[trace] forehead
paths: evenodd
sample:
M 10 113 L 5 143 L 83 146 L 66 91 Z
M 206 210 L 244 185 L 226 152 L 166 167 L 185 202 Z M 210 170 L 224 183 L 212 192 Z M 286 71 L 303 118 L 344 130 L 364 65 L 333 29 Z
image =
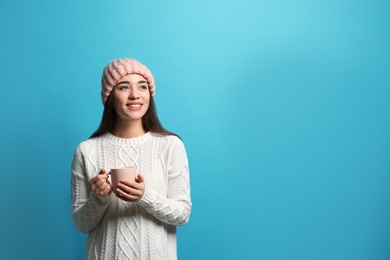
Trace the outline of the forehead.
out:
M 138 74 L 131 74 L 124 76 L 118 80 L 117 84 L 124 83 L 131 83 L 135 84 L 140 83 L 147 83 L 147 80 L 142 76 Z

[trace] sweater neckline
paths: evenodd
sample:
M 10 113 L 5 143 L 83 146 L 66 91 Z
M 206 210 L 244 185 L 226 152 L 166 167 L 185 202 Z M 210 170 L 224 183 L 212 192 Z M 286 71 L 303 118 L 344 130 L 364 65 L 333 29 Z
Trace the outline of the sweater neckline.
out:
M 105 137 L 108 141 L 122 145 L 132 145 L 141 144 L 146 142 L 151 139 L 152 139 L 152 135 L 151 132 L 148 132 L 141 136 L 133 138 L 123 138 L 112 135 L 110 132 L 108 132 L 103 135 L 104 139 Z

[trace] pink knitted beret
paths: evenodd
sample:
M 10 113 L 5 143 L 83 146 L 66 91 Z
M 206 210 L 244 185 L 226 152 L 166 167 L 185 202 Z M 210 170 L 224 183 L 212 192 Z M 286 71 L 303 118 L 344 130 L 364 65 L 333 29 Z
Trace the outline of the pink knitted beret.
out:
M 154 79 L 152 74 L 150 70 L 144 65 L 138 61 L 134 59 L 130 58 L 122 58 L 120 59 L 116 59 L 110 62 L 104 69 L 102 77 L 102 92 L 101 92 L 103 104 L 105 103 L 113 88 L 121 78 L 127 75 L 132 74 L 138 74 L 145 78 L 148 83 L 151 95 L 154 96 L 155 92 L 155 88 Z

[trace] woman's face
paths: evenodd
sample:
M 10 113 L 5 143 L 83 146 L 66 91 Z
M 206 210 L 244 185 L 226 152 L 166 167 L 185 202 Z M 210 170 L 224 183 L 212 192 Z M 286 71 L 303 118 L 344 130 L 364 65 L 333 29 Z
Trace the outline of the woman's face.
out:
M 150 95 L 148 84 L 146 80 L 141 76 L 137 74 L 131 74 L 125 76 L 120 79 L 113 89 L 114 106 L 119 120 L 134 121 L 141 121 L 149 107 Z

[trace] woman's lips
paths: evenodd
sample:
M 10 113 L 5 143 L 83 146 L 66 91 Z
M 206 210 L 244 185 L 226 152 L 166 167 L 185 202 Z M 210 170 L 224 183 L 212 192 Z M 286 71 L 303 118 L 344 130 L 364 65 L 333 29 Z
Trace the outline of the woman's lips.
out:
M 142 104 L 138 103 L 130 103 L 125 105 L 131 110 L 136 110 L 134 111 L 141 109 Z

